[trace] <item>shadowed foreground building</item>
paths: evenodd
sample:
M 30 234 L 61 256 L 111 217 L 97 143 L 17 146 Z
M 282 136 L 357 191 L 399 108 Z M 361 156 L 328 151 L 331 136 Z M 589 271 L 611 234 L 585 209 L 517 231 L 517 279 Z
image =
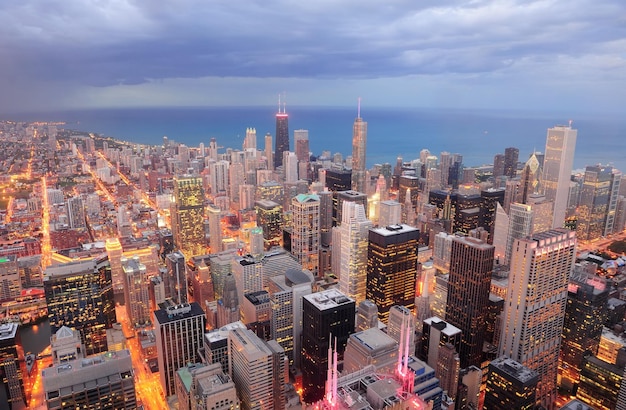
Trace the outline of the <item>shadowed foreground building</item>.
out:
M 355 301 L 334 289 L 323 291 L 303 296 L 302 341 L 302 385 L 304 390 L 303 399 L 305 403 L 313 403 L 322 399 L 326 381 L 326 373 L 328 365 L 328 352 L 331 342 L 329 335 L 336 339 L 337 352 L 341 359 L 350 334 L 354 332 L 355 318 Z
M 484 410 L 531 410 L 535 408 L 535 402 L 536 388 L 539 378 L 537 372 L 531 370 L 511 359 L 502 357 L 492 361 L 489 365 L 486 387 L 484 406 Z

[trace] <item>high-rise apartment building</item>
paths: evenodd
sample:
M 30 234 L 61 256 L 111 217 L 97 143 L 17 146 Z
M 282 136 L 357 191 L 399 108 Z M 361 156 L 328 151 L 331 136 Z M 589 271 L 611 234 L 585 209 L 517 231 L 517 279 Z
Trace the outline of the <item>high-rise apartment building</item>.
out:
M 221 218 L 221 212 L 220 208 L 212 204 L 210 204 L 207 208 L 209 228 L 209 242 L 211 253 L 218 253 L 222 251 L 222 241 Z
M 355 316 L 355 302 L 340 292 L 334 289 L 331 289 L 303 296 L 302 339 L 302 375 L 303 399 L 307 404 L 319 401 L 324 396 L 328 362 L 328 351 L 331 343 L 335 343 L 339 359 L 343 358 L 343 354 L 350 334 L 354 332 Z
M 359 102 L 358 113 L 353 125 L 352 154 L 352 164 L 351 189 L 358 192 L 367 192 L 366 179 L 366 154 L 367 132 L 367 122 L 363 121 L 360 115 L 360 100 Z
M 475 238 L 469 237 L 454 237 L 452 244 L 446 312 L 446 321 L 460 329 L 463 333 L 459 350 L 462 368 L 473 366 L 481 367 L 483 346 L 485 338 L 489 299 L 489 293 L 494 257 L 494 246 Z
M 257 138 L 256 129 L 254 128 L 247 128 L 246 131 L 246 135 L 244 140 L 243 147 L 244 151 L 248 149 L 251 149 L 256 150 L 257 148 Z
M 286 112 L 285 106 L 283 106 L 281 112 L 280 100 L 279 102 L 279 107 L 278 111 L 276 115 L 276 143 L 274 153 L 274 168 L 278 168 L 278 167 L 283 165 L 283 152 L 289 151 L 289 138 L 288 119 L 288 115 Z
M 555 229 L 515 240 L 511 259 L 507 297 L 503 314 L 503 323 L 500 341 L 499 356 L 506 356 L 535 371 L 540 375 L 537 387 L 537 401 L 548 410 L 555 409 L 556 403 L 558 359 L 567 299 L 568 281 L 575 262 L 576 241 L 575 232 L 562 229 Z
M 198 349 L 203 346 L 206 319 L 203 311 L 197 302 L 189 303 L 165 307 L 153 312 L 153 322 L 155 327 L 158 361 L 161 386 L 166 397 L 175 394 L 175 372 L 189 363 L 196 363 Z
M 292 210 L 292 221 L 291 252 L 296 258 L 303 268 L 311 271 L 314 275 L 318 275 L 319 261 L 320 229 L 320 200 L 318 196 L 314 194 L 299 194 L 291 200 Z
M 107 256 L 90 260 L 86 260 L 50 266 L 46 270 L 44 276 L 44 290 L 48 307 L 48 316 L 50 320 L 51 333 L 56 333 L 63 325 L 80 331 L 87 355 L 107 352 L 106 330 L 111 328 L 116 319 L 110 266 Z
M 359 303 L 366 299 L 367 267 L 368 232 L 374 225 L 367 219 L 363 205 L 352 202 L 343 202 L 342 222 L 340 226 L 333 228 L 337 233 L 337 242 L 333 237 L 333 254 L 336 254 L 339 265 L 336 270 L 333 266 L 334 273 L 339 276 L 339 290 Z
M 568 126 L 558 126 L 548 129 L 546 141 L 546 146 L 543 167 L 542 183 L 546 199 L 554 202 L 553 215 L 553 228 L 559 228 L 563 227 L 567 210 L 569 187 L 574 158 L 575 148 L 577 136 L 577 130 L 571 128 L 571 124 Z
M 140 262 L 140 257 L 136 256 L 130 259 L 124 257 L 121 261 L 125 276 L 125 305 L 130 323 L 136 327 L 149 324 L 151 319 L 149 291 L 149 280 L 146 269 L 146 265 Z
M 279 410 L 285 408 L 284 390 L 285 380 L 285 368 L 284 351 L 274 339 L 266 343 L 249 329 L 232 329 L 228 337 L 228 353 L 230 365 L 230 375 L 236 387 L 240 397 L 242 410 L 263 409 L 275 409 Z
M 390 225 L 390 226 L 371 229 L 369 233 L 366 298 L 374 302 L 378 307 L 379 320 L 387 324 L 390 310 L 393 305 L 400 305 L 414 311 L 418 265 L 417 248 L 419 236 L 419 232 L 416 228 L 405 225 Z
M 174 201 L 171 214 L 172 218 L 172 228 L 175 242 L 177 247 L 188 258 L 199 255 L 204 254 L 205 242 L 204 227 L 203 223 L 204 219 L 204 190 L 202 184 L 202 178 L 188 175 L 174 178 Z

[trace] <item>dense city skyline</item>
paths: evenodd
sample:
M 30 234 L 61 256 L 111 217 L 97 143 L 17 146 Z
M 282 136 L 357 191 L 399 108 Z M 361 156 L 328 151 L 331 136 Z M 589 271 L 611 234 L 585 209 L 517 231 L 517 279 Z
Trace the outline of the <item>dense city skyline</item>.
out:
M 174 5 L 125 2 L 103 4 L 91 1 L 35 2 L 0 5 L 0 30 L 3 40 L 0 58 L 2 97 L 0 108 L 7 112 L 79 108 L 142 106 L 228 106 L 272 104 L 276 94 L 286 89 L 290 105 L 352 105 L 356 95 L 372 106 L 463 107 L 608 112 L 616 113 L 626 97 L 620 92 L 626 79 L 624 4 L 617 0 L 530 2 L 515 0 L 494 2 L 453 0 L 434 3 L 397 2 L 383 5 L 377 2 L 332 2 L 298 3 L 275 1 L 258 4 L 207 3 L 190 0 Z

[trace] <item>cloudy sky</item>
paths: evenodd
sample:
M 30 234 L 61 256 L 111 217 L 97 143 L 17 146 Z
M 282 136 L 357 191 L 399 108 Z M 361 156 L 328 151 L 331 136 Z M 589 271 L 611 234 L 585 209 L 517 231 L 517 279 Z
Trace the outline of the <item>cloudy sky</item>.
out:
M 292 0 L 28 0 L 0 2 L 0 110 L 7 112 L 104 107 L 150 106 L 273 105 L 279 92 L 286 92 L 290 105 L 353 105 L 357 95 L 377 106 L 591 110 L 620 112 L 626 104 L 626 1 L 622 0 L 312 0 L 306 1 Z

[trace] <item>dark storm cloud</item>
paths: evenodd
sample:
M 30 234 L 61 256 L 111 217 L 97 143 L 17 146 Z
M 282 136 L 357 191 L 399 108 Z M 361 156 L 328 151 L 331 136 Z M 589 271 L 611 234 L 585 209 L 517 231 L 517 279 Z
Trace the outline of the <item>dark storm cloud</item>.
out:
M 576 58 L 590 54 L 619 55 L 623 63 L 626 16 L 623 0 L 516 1 L 252 1 L 112 1 L 59 0 L 55 1 L 3 2 L 0 6 L 0 68 L 5 77 L 24 82 L 33 81 L 102 86 L 139 83 L 170 78 L 231 77 L 372 78 L 424 74 L 493 72 L 511 67 L 523 60 L 526 69 L 533 69 L 529 62 L 539 63 L 557 54 Z

